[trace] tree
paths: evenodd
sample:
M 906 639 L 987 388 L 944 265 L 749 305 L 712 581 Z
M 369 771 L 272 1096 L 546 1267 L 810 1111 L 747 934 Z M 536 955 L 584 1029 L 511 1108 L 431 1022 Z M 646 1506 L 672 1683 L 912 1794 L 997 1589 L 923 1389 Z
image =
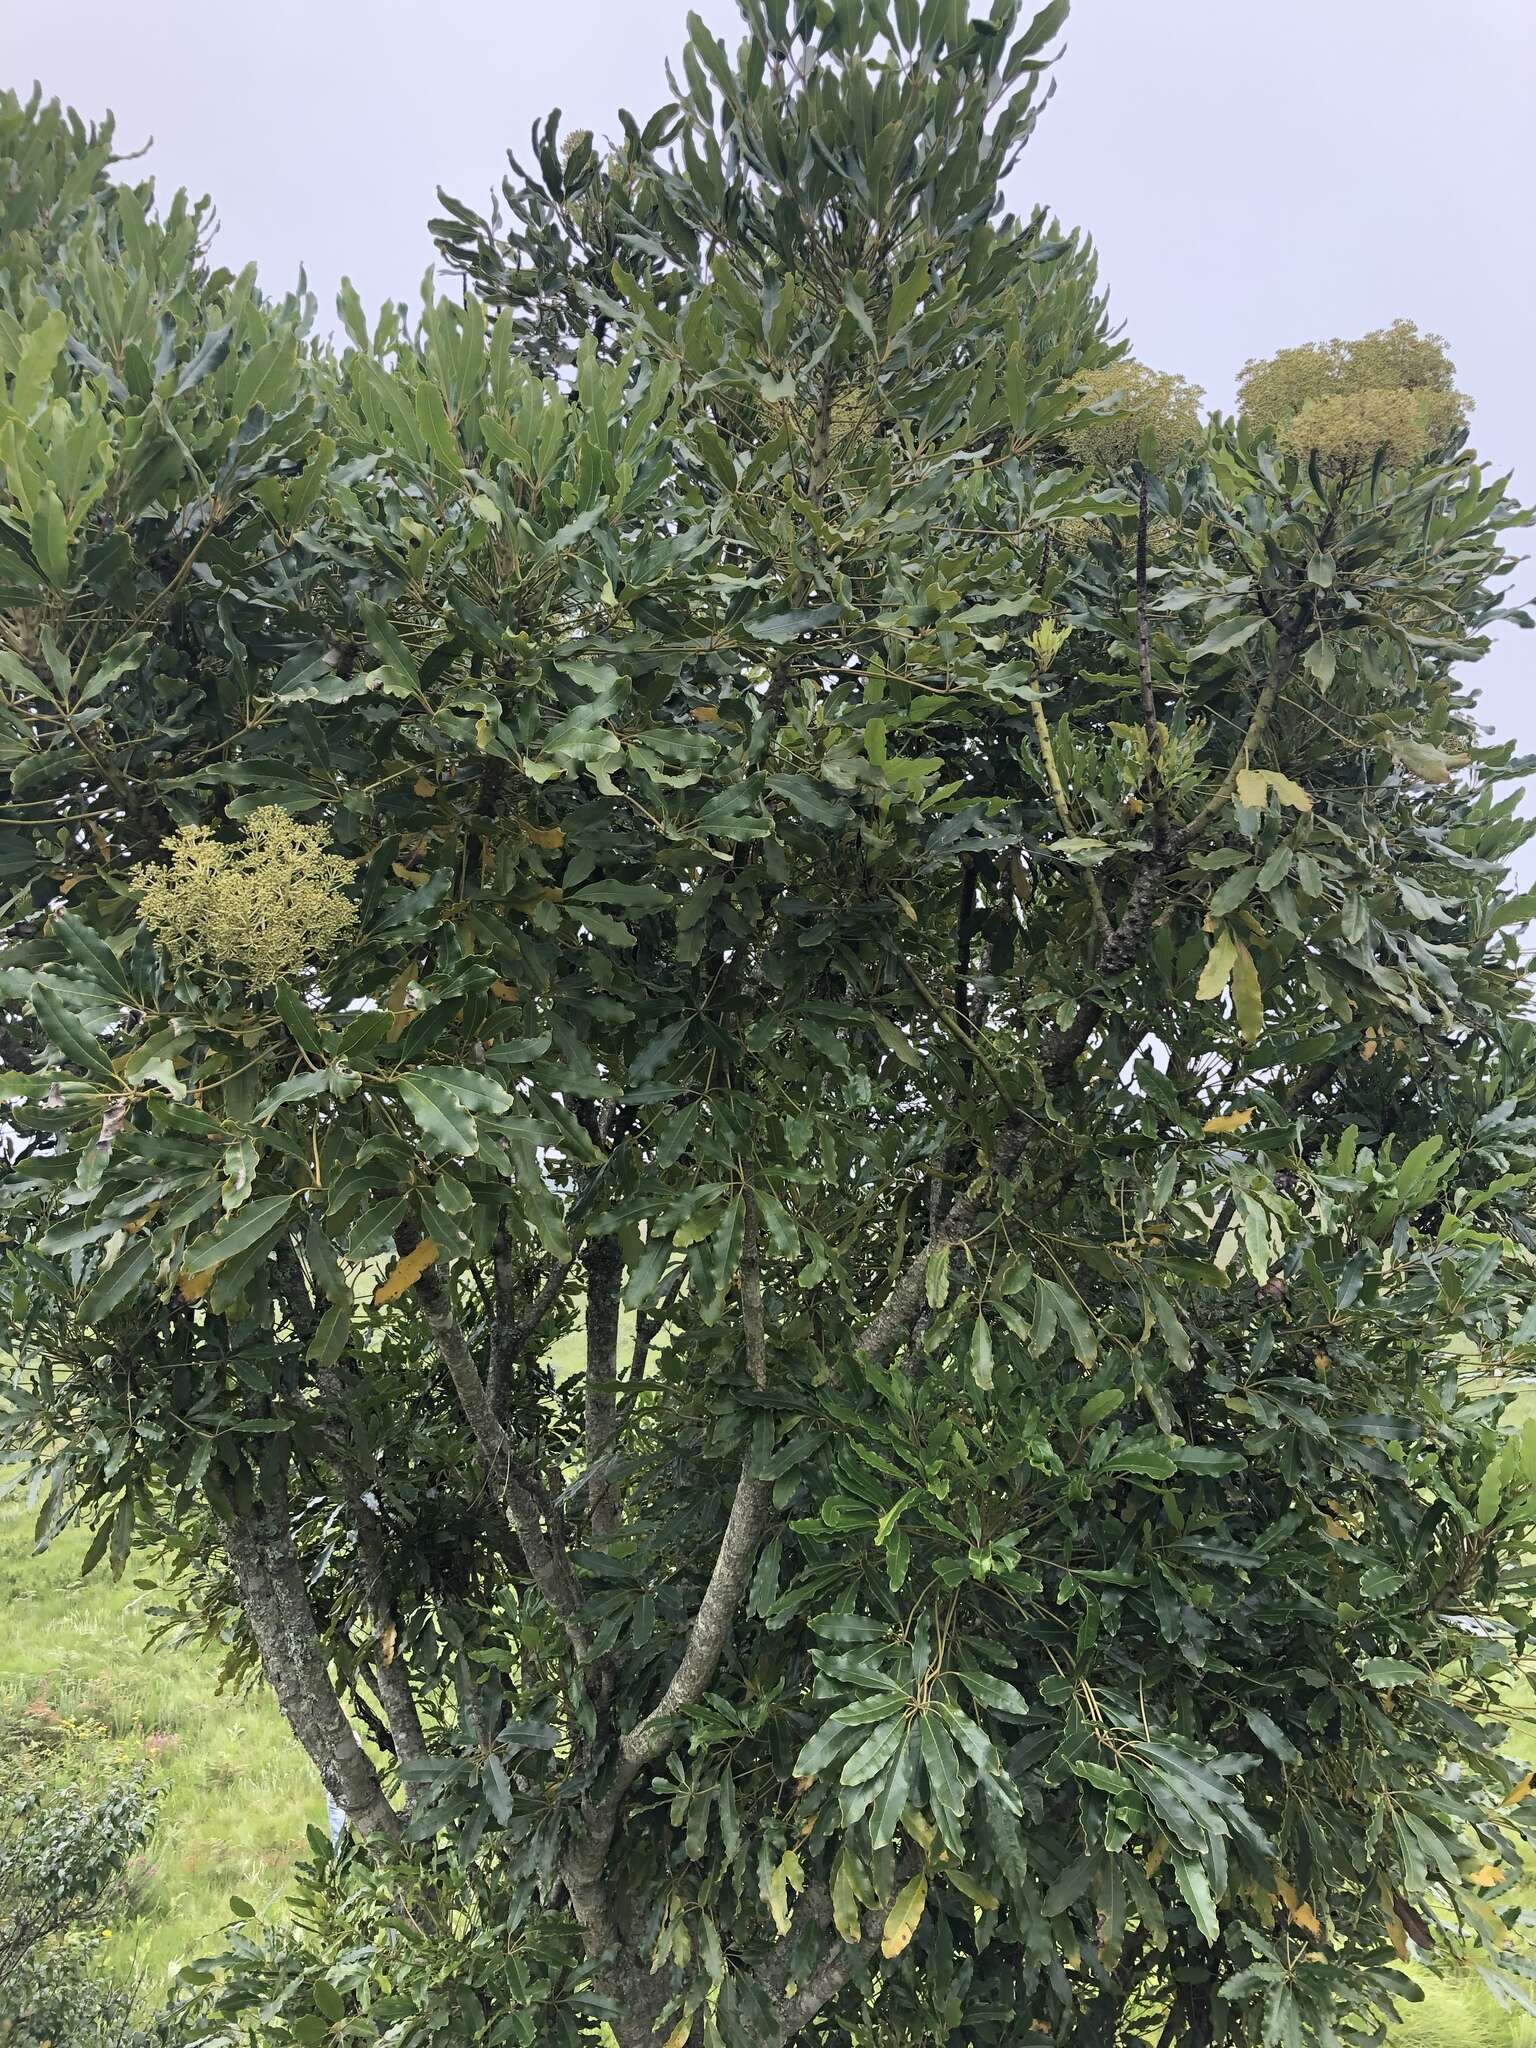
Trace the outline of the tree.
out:
M 693 21 L 671 105 L 606 152 L 547 123 L 491 218 L 448 200 L 437 232 L 466 289 L 315 340 L 312 305 L 212 266 L 206 209 L 113 180 L 112 137 L 34 100 L 4 104 L 4 830 L 11 1444 L 44 1486 L 39 1536 L 84 1517 L 114 1571 L 142 1545 L 240 1676 L 259 1666 L 361 1845 L 312 1879 L 346 1922 L 345 1954 L 294 1959 L 254 2038 L 320 2040 L 353 2012 L 395 2039 L 653 2043 L 1327 2043 L 1377 2040 L 1413 1952 L 1470 1950 L 1504 1973 L 1531 1779 L 1499 1747 L 1522 1694 L 1536 1444 L 1505 1412 L 1536 1335 L 1528 1186 L 1535 1129 L 1511 749 L 1485 742 L 1456 666 L 1483 652 L 1522 513 L 1476 466 L 1440 346 L 1406 328 L 1249 375 L 1247 416 L 1202 423 L 1189 387 L 1125 361 L 1081 238 L 1003 207 L 1066 8 L 972 21 L 951 0 L 745 0 L 737 55 Z

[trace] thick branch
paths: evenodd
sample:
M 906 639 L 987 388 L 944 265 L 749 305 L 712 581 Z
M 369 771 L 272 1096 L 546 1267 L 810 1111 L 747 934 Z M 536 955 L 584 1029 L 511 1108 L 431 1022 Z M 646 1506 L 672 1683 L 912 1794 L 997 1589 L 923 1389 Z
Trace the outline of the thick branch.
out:
M 672 1717 L 699 1700 L 710 1684 L 747 1585 L 752 1563 L 766 1523 L 773 1483 L 751 1477 L 751 1444 L 745 1451 L 730 1514 L 709 1581 L 693 1621 L 681 1659 L 658 1705 L 621 1739 L 625 1788 L 639 1771 L 670 1745 Z M 766 1389 L 767 1375 L 758 1216 L 749 1181 L 739 1282 L 746 1361 L 755 1387 Z
M 861 1938 L 852 1943 L 838 1939 L 791 1998 L 773 1997 L 778 2026 L 773 2038 L 774 2048 L 781 2048 L 815 2018 L 821 2010 L 841 1993 L 852 1979 L 857 1966 L 871 1957 L 878 1945 L 884 1918 L 884 1909 L 868 1909 L 860 1916 Z
M 329 1666 L 292 1541 L 286 1501 L 272 1488 L 269 1499 L 251 1513 L 224 1526 L 223 1540 L 266 1677 L 291 1728 L 315 1766 L 326 1789 L 364 1840 L 398 1841 L 402 1823 L 384 1793 L 378 1775 L 347 1720 L 330 1677 Z
M 397 1763 L 425 1756 L 426 1745 L 404 1655 L 398 1644 L 399 1624 L 394 1608 L 378 1513 L 362 1480 L 367 1454 L 366 1439 L 347 1386 L 338 1370 L 324 1367 L 317 1375 L 319 1387 L 344 1418 L 354 1462 L 343 1476 L 343 1489 L 366 1581 L 368 1618 L 373 1637 L 372 1663 L 378 1695 L 386 1713 Z M 295 1254 L 286 1246 L 278 1258 L 277 1293 L 301 1342 L 308 1348 L 320 1321 Z
M 418 1281 L 413 1291 L 453 1385 L 477 1446 L 482 1471 L 518 1540 L 534 1582 L 564 1624 L 568 1638 L 580 1657 L 590 1646 L 590 1635 L 580 1618 L 581 1592 L 561 1542 L 548 1528 L 537 1482 L 519 1468 L 511 1440 L 495 1414 L 458 1317 L 436 1274 L 429 1269 Z
M 1225 808 L 1235 792 L 1238 774 L 1250 762 L 1262 742 L 1309 615 L 1309 606 L 1305 598 L 1297 619 L 1280 634 L 1271 668 L 1261 689 L 1244 736 L 1215 792 L 1173 838 L 1174 850 L 1182 850 L 1193 843 L 1205 826 Z
M 574 1261 L 571 1257 L 554 1263 L 527 1307 L 520 1315 L 516 1309 L 516 1286 L 510 1247 L 503 1231 L 498 1231 L 493 1254 L 494 1291 L 496 1303 L 489 1370 L 486 1376 L 487 1394 L 499 1422 L 506 1423 L 512 1391 L 514 1370 L 562 1292 Z
M 585 1433 L 588 1511 L 593 1539 L 599 1543 L 608 1542 L 616 1532 L 621 1512 L 620 1494 L 610 1470 L 617 1433 L 616 1394 L 620 1296 L 623 1274 L 622 1254 L 616 1238 L 606 1236 L 591 1240 L 583 1254 L 587 1280 L 585 1388 Z

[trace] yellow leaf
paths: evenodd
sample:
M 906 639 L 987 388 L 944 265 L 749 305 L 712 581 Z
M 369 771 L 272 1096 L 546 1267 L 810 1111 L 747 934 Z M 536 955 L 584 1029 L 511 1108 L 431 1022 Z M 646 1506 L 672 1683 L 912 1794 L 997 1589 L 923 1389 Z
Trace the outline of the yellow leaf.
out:
M 1239 803 L 1248 808 L 1262 809 L 1266 806 L 1269 778 L 1264 772 L 1248 769 L 1238 771 L 1236 779 L 1236 792 Z
M 1502 1871 L 1499 1865 L 1489 1862 L 1470 1875 L 1467 1880 L 1469 1884 L 1482 1888 L 1495 1886 L 1502 1881 Z
M 1236 941 L 1224 931 L 1214 942 L 1208 955 L 1196 989 L 1196 1000 L 1214 1000 L 1222 994 L 1230 978 L 1237 951 Z
M 515 1002 L 520 995 L 517 987 L 503 980 L 498 979 L 490 985 L 490 992 L 506 1002 Z
M 162 1205 L 159 1199 L 151 1202 L 143 1212 L 123 1227 L 125 1236 L 135 1236 L 154 1216 Z
M 1313 800 L 1305 789 L 1284 774 L 1272 770 L 1266 772 L 1266 779 L 1270 788 L 1281 803 L 1303 812 L 1312 812 Z
M 397 1299 L 408 1291 L 435 1261 L 439 1255 L 439 1248 L 431 1238 L 423 1238 L 414 1249 L 396 1262 L 376 1289 L 372 1298 L 374 1306 L 384 1305 Z
M 436 785 L 424 775 L 416 779 L 413 784 L 413 792 L 419 797 L 425 798 L 433 796 L 436 792 Z
M 781 1936 L 788 1933 L 794 1911 L 789 1897 L 791 1888 L 797 1893 L 803 1889 L 805 1880 L 803 1866 L 795 1851 L 787 1851 L 769 1876 L 765 1896 L 777 1931 Z
M 1500 1804 L 1506 1808 L 1516 1805 L 1531 1795 L 1532 1791 L 1536 1789 L 1536 1771 L 1526 1775 L 1511 1791 Z
M 1247 946 L 1234 940 L 1234 962 L 1231 975 L 1233 1004 L 1240 1031 L 1245 1043 L 1251 1046 L 1257 1044 L 1263 1032 L 1263 998 L 1257 968 Z
M 901 1819 L 903 1828 L 925 1853 L 931 1848 L 936 1838 L 936 1831 L 932 1825 L 918 1809 L 908 1807 L 903 1812 Z
M 412 869 L 399 862 L 391 864 L 391 873 L 397 878 L 418 887 L 427 882 L 431 878 L 426 870 Z
M 692 2028 L 692 2015 L 685 2015 L 669 2035 L 663 2048 L 686 2048 Z
M 858 1898 L 853 1886 L 852 1874 L 847 1859 L 848 1853 L 845 1848 L 835 1863 L 832 1876 L 831 1897 L 834 1925 L 840 1937 L 847 1943 L 858 1943 L 862 1937 L 862 1927 Z
M 927 1883 L 926 1874 L 921 1872 L 897 1894 L 886 1919 L 881 1944 L 882 1955 L 887 1959 L 893 1959 L 901 1954 L 910 1943 L 920 1922 L 926 1902 Z
M 691 706 L 690 715 L 694 720 L 703 723 L 716 722 L 719 718 L 719 710 L 713 706 Z
M 218 1268 L 217 1263 L 192 1274 L 183 1274 L 178 1281 L 178 1290 L 185 1302 L 192 1303 L 198 1301 L 208 1292 L 214 1281 Z
M 1322 1928 L 1317 1916 L 1311 1907 L 1305 1903 L 1299 1903 L 1293 1908 L 1289 1908 L 1291 1920 L 1303 1930 L 1320 1939 L 1322 1935 Z
M 563 845 L 564 833 L 561 827 L 539 827 L 523 819 L 518 819 L 518 825 L 523 834 L 531 843 L 545 850 L 557 850 Z
M 1410 1952 L 1405 1932 L 1395 1913 L 1386 1916 L 1386 1926 L 1388 1935 L 1397 1958 L 1404 1963 L 1411 1961 Z
M 1241 1111 L 1214 1116 L 1205 1121 L 1202 1127 L 1203 1133 L 1215 1135 L 1227 1135 L 1246 1128 L 1256 1113 L 1252 1106 Z

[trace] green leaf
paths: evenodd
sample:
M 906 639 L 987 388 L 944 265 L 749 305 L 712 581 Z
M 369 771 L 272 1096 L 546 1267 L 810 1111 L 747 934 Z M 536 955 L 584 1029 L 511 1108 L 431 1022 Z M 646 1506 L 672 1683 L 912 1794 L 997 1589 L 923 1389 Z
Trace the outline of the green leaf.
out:
M 1022 1721 L 1031 1717 L 1029 1704 L 1014 1685 L 991 1674 L 962 1667 L 957 1673 L 961 1682 L 981 1706 Z
M 1106 1471 L 1162 1480 L 1172 1477 L 1177 1469 L 1174 1459 L 1164 1451 L 1147 1444 L 1125 1445 L 1112 1454 L 1102 1469 Z
M 980 1390 L 991 1390 L 993 1383 L 993 1356 L 991 1334 L 984 1315 L 978 1313 L 973 1326 L 970 1350 L 970 1368 L 973 1381 Z
M 932 1800 L 945 1810 L 958 1816 L 964 1811 L 965 1799 L 959 1776 L 958 1764 L 949 1734 L 934 1712 L 924 1713 L 919 1722 L 921 1752 Z
M 233 336 L 232 325 L 226 325 L 208 333 L 195 353 L 184 366 L 176 382 L 174 395 L 180 397 L 192 390 L 220 366 L 229 352 Z
M 948 1298 L 951 1268 L 951 1252 L 949 1247 L 943 1246 L 930 1253 L 925 1265 L 925 1295 L 929 1308 L 936 1311 L 942 1308 Z
M 1056 1318 L 1066 1330 L 1074 1354 L 1081 1365 L 1089 1367 L 1096 1363 L 1098 1355 L 1097 1336 L 1092 1323 L 1075 1293 L 1068 1288 L 1038 1275 L 1036 1285 L 1041 1297 L 1048 1297 Z
M 468 1156 L 478 1150 L 478 1131 L 474 1116 L 464 1107 L 451 1087 L 431 1073 L 420 1071 L 397 1077 L 395 1084 L 401 1099 L 426 1138 L 432 1152 Z
M 1234 941 L 1234 957 L 1231 982 L 1234 1011 L 1244 1042 L 1251 1046 L 1259 1043 L 1263 1035 L 1264 1019 L 1263 996 L 1257 968 L 1249 949 L 1241 941 Z
M 1200 1932 L 1208 1944 L 1214 1944 L 1220 1939 L 1220 1926 L 1209 1879 L 1204 1867 L 1193 1858 L 1175 1856 L 1174 1863 L 1176 1880 Z
M 834 1927 L 845 1942 L 856 1943 L 863 1937 L 859 1900 L 854 1887 L 850 1864 L 850 1852 L 845 1844 L 834 1862 L 831 1886 L 831 1899 Z
M 870 1811 L 868 1822 L 872 1849 L 879 1850 L 894 1841 L 900 1828 L 902 1815 L 910 1801 L 918 1740 L 916 1730 L 908 1727 L 907 1740 L 895 1751 Z
M 1404 1661 L 1388 1657 L 1373 1657 L 1363 1660 L 1360 1666 L 1360 1675 L 1371 1686 L 1386 1689 L 1407 1685 L 1420 1685 L 1426 1682 L 1424 1673 Z
M 188 1247 L 181 1258 L 181 1271 L 187 1275 L 196 1275 L 256 1246 L 269 1237 L 275 1237 L 287 1220 L 295 1199 L 292 1193 L 249 1201 L 209 1232 Z
M 865 1783 L 885 1769 L 894 1757 L 907 1732 L 907 1722 L 902 1712 L 882 1721 L 858 1747 L 843 1766 L 839 1781 L 843 1786 L 854 1786 Z M 898 1699 L 896 1706 L 904 1710 L 906 1702 Z
M 1245 644 L 1262 630 L 1265 622 L 1262 617 L 1252 618 L 1237 617 L 1222 620 L 1212 628 L 1201 642 L 1189 650 L 1187 660 L 1191 661 L 1207 655 L 1229 652 Z
M 99 1041 L 66 1009 L 58 996 L 46 984 L 34 983 L 31 995 L 32 1008 L 48 1039 L 76 1065 L 97 1078 L 117 1084 L 118 1079 L 109 1057 Z
M 98 1272 L 92 1284 L 79 1303 L 75 1313 L 82 1326 L 89 1327 L 99 1324 L 141 1286 L 155 1266 L 155 1254 L 151 1244 L 141 1240 L 122 1253 L 113 1264 Z
M 51 482 L 42 485 L 35 498 L 31 510 L 29 532 L 33 553 L 42 572 L 54 589 L 62 591 L 67 587 L 69 579 L 70 550 L 67 520 L 58 494 Z
M 1336 656 L 1333 644 L 1328 638 L 1322 637 L 1312 642 L 1306 650 L 1303 660 L 1303 667 L 1317 682 L 1321 690 L 1326 691 L 1333 680 L 1336 670 Z
M 1298 1761 L 1300 1753 L 1268 1713 L 1256 1707 L 1244 1708 L 1244 1717 L 1257 1739 L 1284 1762 Z
M 126 980 L 120 962 L 105 941 L 76 915 L 66 910 L 54 912 L 52 922 L 53 928 L 75 960 L 87 970 L 105 991 L 127 1002 L 135 1001 Z
M 745 622 L 745 630 L 753 637 L 779 646 L 795 640 L 804 632 L 835 623 L 841 616 L 841 607 L 835 603 L 815 607 L 756 615 Z

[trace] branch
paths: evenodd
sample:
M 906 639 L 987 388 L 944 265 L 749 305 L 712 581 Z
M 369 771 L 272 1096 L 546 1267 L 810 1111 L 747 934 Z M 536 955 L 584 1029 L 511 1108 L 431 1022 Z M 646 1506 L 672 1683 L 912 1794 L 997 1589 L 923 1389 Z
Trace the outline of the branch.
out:
M 1055 810 L 1064 831 L 1071 835 L 1075 830 L 1065 789 L 1060 774 L 1043 706 L 1037 696 L 1031 704 L 1032 720 Z M 1090 869 L 1085 876 L 1091 901 L 1095 925 L 1103 942 L 1108 943 L 1112 931 L 1101 888 Z
M 892 1356 L 926 1304 L 926 1263 L 934 1250 L 955 1247 L 973 1235 L 987 1207 L 995 1181 L 1006 1177 L 1022 1158 L 1030 1131 L 1026 1119 L 1015 1113 L 999 1125 L 987 1161 L 941 1217 L 923 1245 L 912 1255 L 882 1306 L 856 1339 L 855 1350 L 867 1363 L 883 1363 Z M 1157 858 L 1144 866 L 1133 884 L 1122 915 L 1099 959 L 1098 971 L 1110 979 L 1127 969 L 1159 911 L 1165 875 L 1165 864 Z M 1053 1031 L 1043 1053 L 1043 1077 L 1049 1082 L 1076 1063 L 1104 1012 L 1096 1000 L 1083 1000 L 1070 1028 Z
M 1310 601 L 1304 593 L 1296 619 L 1280 635 L 1275 657 L 1242 741 L 1218 787 L 1206 804 L 1141 867 L 1128 895 L 1124 912 L 1104 945 L 1096 967 L 1099 980 L 1114 979 L 1133 963 L 1142 941 L 1160 913 L 1172 858 L 1184 850 L 1232 797 L 1241 768 L 1262 741 L 1298 643 L 1310 615 Z M 989 1159 L 941 1219 L 925 1245 L 912 1255 L 882 1306 L 856 1340 L 856 1352 L 868 1363 L 884 1363 L 895 1351 L 921 1312 L 926 1298 L 926 1264 L 933 1250 L 962 1244 L 976 1229 L 994 1183 L 1008 1174 L 1023 1155 L 1027 1139 L 1027 1124 L 1016 1114 L 1006 1118 L 996 1132 Z M 1100 1000 L 1084 999 L 1071 1026 L 1051 1033 L 1042 1058 L 1043 1077 L 1048 1083 L 1072 1066 L 1083 1053 L 1104 1010 Z M 1037 704 L 1037 735 L 1045 721 Z
M 774 2048 L 782 2048 L 849 1984 L 857 1966 L 871 1958 L 879 1944 L 886 1908 L 879 1907 L 865 1910 L 860 1916 L 861 1936 L 855 1943 L 838 1938 L 792 1997 L 769 1995 L 779 2025 L 772 2039 Z
M 1280 635 L 1273 661 L 1242 740 L 1215 792 L 1193 817 L 1174 836 L 1172 844 L 1175 851 L 1184 850 L 1231 799 L 1236 787 L 1237 777 L 1262 742 L 1310 612 L 1310 601 L 1304 597 L 1297 617 Z
M 285 1491 L 280 1482 L 267 1488 L 267 1496 L 251 1514 L 231 1520 L 222 1530 L 223 1541 L 267 1680 L 289 1725 L 314 1764 L 324 1786 L 365 1841 L 399 1841 L 402 1822 L 385 1795 L 373 1765 L 361 1747 L 336 1694 L 293 1542 Z
M 605 1543 L 616 1533 L 621 1513 L 620 1491 L 608 1470 L 617 1438 L 617 1357 L 623 1260 L 617 1239 L 607 1235 L 590 1241 L 583 1255 L 587 1278 L 585 1389 L 585 1437 L 588 1514 L 594 1542 Z
M 1153 816 L 1153 843 L 1160 848 L 1166 836 L 1165 792 L 1162 768 L 1162 732 L 1156 709 L 1151 670 L 1148 582 L 1149 477 L 1145 468 L 1141 468 L 1136 546 L 1136 631 L 1143 720 L 1147 746 L 1147 790 Z
M 672 1740 L 671 1720 L 678 1712 L 701 1699 L 713 1677 L 746 1586 L 771 1503 L 772 1482 L 751 1477 L 752 1452 L 750 1442 L 744 1452 L 734 1499 L 709 1581 L 696 1612 L 681 1659 L 658 1705 L 621 1739 L 621 1793 L 646 1764 L 662 1754 Z M 760 1391 L 766 1389 L 767 1377 L 758 1214 L 747 1175 L 743 1248 L 739 1274 L 746 1362 L 754 1384 Z
M 316 1383 L 344 1418 L 357 1469 L 342 1472 L 343 1489 L 367 1583 L 368 1616 L 374 1639 L 372 1661 L 378 1695 L 386 1713 L 397 1763 L 425 1756 L 426 1745 L 403 1651 L 398 1648 L 399 1625 L 395 1612 L 382 1540 L 380 1519 L 360 1478 L 367 1459 L 367 1441 L 342 1374 L 333 1367 L 319 1370 Z M 320 1320 L 293 1247 L 285 1245 L 278 1256 L 276 1293 L 307 1351 Z
M 499 1421 L 505 1422 L 513 1369 L 561 1293 L 574 1263 L 574 1256 L 555 1262 L 522 1316 L 515 1316 L 513 1306 L 515 1291 L 509 1247 L 504 1232 L 499 1229 L 492 1257 L 496 1304 L 490 1366 L 486 1380 L 488 1394 Z
M 563 1546 L 546 1526 L 544 1490 L 517 1462 L 511 1439 L 496 1417 L 457 1315 L 436 1274 L 430 1269 L 419 1278 L 413 1291 L 459 1399 L 477 1447 L 481 1469 L 518 1540 L 534 1582 L 564 1624 L 566 1633 L 579 1658 L 590 1648 L 591 1636 L 580 1617 L 581 1593 Z M 406 1230 L 396 1233 L 402 1256 L 411 1248 Z

